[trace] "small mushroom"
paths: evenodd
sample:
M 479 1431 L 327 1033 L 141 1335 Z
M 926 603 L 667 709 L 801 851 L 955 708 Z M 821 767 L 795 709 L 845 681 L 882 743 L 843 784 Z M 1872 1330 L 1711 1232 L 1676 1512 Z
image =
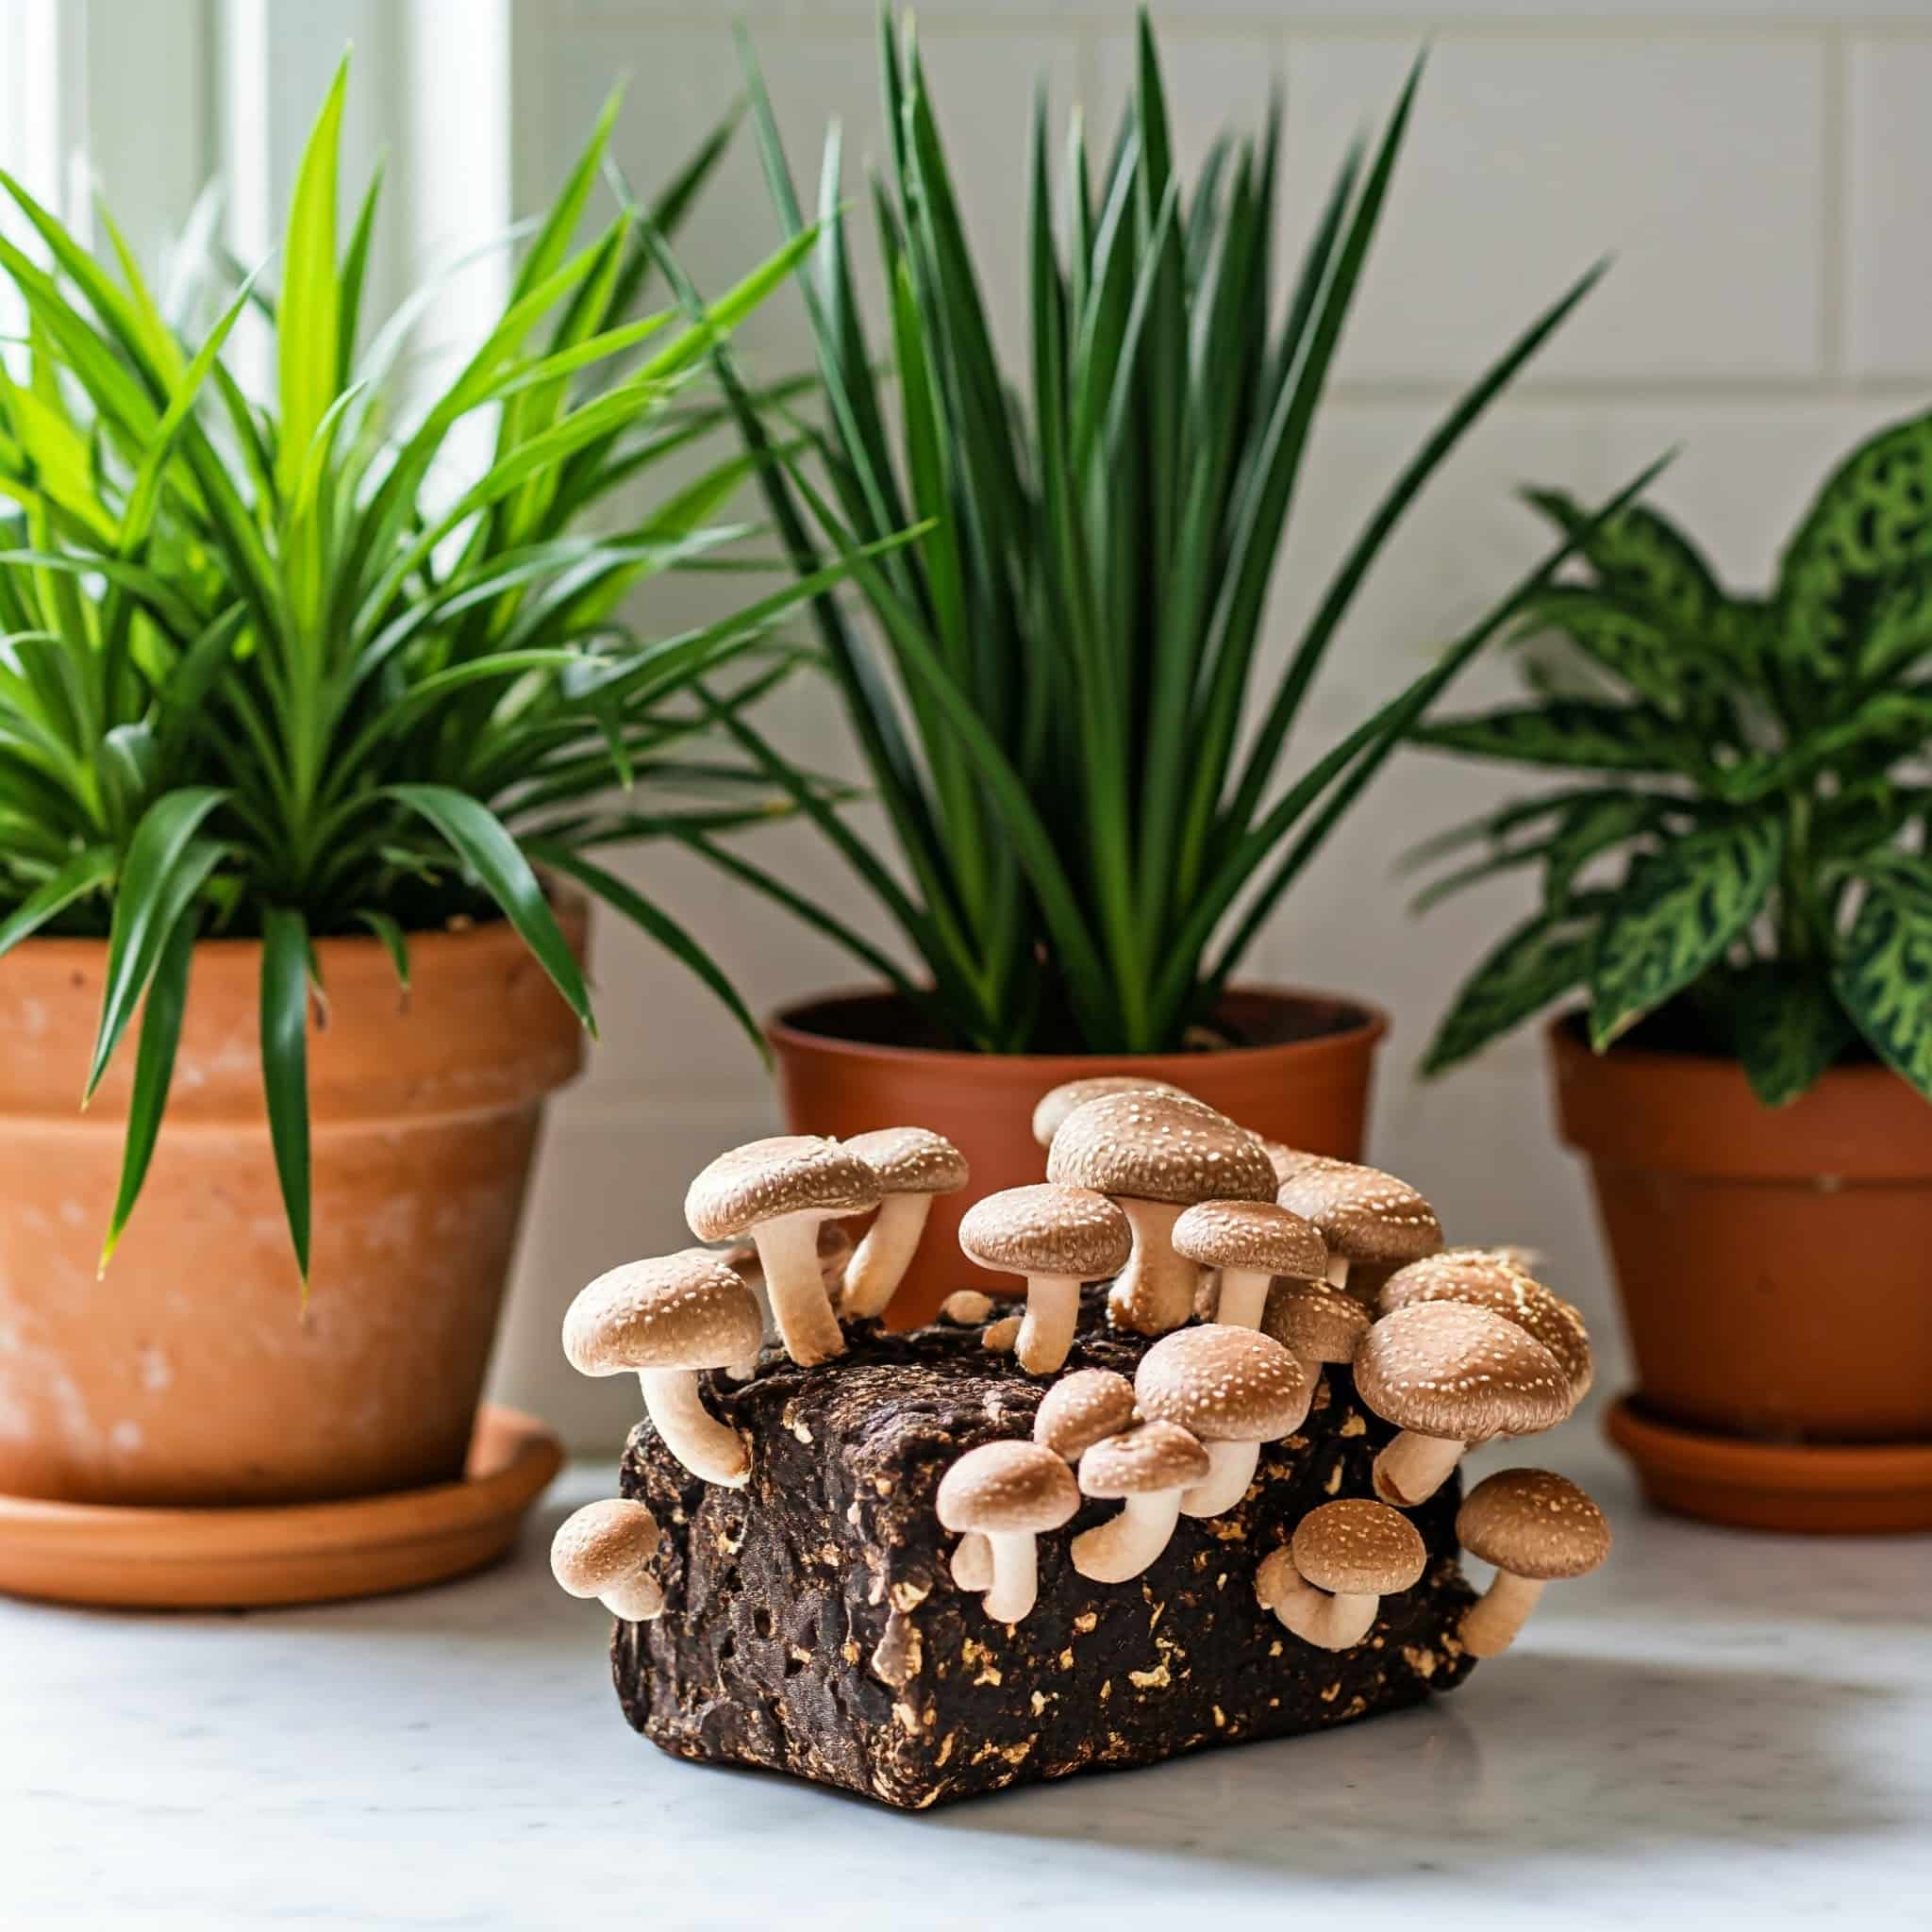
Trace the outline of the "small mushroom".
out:
M 1047 1391 L 1036 1412 L 1032 1439 L 1074 1464 L 1095 1443 L 1127 1429 L 1136 1419 L 1136 1399 L 1133 1386 L 1125 1377 L 1110 1371 L 1086 1368 L 1061 1377 Z
M 957 1147 L 942 1136 L 921 1127 L 899 1127 L 856 1135 L 842 1144 L 877 1174 L 883 1197 L 876 1217 L 859 1243 L 845 1272 L 841 1311 L 846 1319 L 873 1318 L 883 1312 L 909 1267 L 926 1225 L 933 1197 L 964 1189 L 969 1179 L 968 1165 Z
M 1264 1201 L 1233 1200 L 1198 1203 L 1185 1210 L 1174 1223 L 1170 1240 L 1176 1255 L 1221 1273 L 1214 1320 L 1226 1325 L 1258 1327 L 1273 1277 L 1317 1282 L 1325 1279 L 1328 1257 L 1321 1236 L 1311 1224 L 1287 1209 Z
M 1345 1292 L 1310 1281 L 1278 1281 L 1270 1289 L 1259 1325 L 1261 1331 L 1289 1350 L 1302 1363 L 1313 1391 L 1325 1364 L 1351 1364 L 1372 1324 L 1372 1316 L 1362 1304 Z
M 869 1211 L 880 1199 L 878 1177 L 862 1158 L 833 1141 L 813 1137 L 783 1136 L 754 1141 L 718 1157 L 691 1182 L 684 1208 L 692 1232 L 702 1241 L 726 1241 L 748 1235 L 756 1244 L 779 1335 L 792 1360 L 808 1367 L 843 1353 L 845 1341 L 821 1275 L 816 1232 L 822 1222 Z
M 1106 1196 L 1076 1187 L 1039 1184 L 1002 1191 L 978 1200 L 962 1218 L 958 1239 L 965 1256 L 983 1266 L 1025 1276 L 1026 1310 L 1015 1340 L 1015 1354 L 1029 1374 L 1052 1374 L 1064 1363 L 1075 1331 L 1082 1283 L 1114 1274 L 1128 1259 L 1133 1239 L 1126 1216 Z
M 1069 1553 L 1075 1571 L 1096 1582 L 1124 1582 L 1144 1572 L 1163 1552 L 1176 1524 L 1183 1492 L 1207 1480 L 1212 1471 L 1208 1449 L 1185 1428 L 1155 1419 L 1136 1424 L 1089 1446 L 1078 1466 L 1080 1492 L 1095 1499 L 1121 1499 L 1124 1507 L 1113 1518 L 1074 1537 Z
M 997 1355 L 1013 1353 L 1022 1326 L 1022 1317 L 1008 1315 L 989 1323 L 984 1329 L 981 1338 L 982 1348 Z
M 1307 1418 L 1312 1388 L 1300 1363 L 1281 1345 L 1255 1330 L 1213 1324 L 1188 1328 L 1159 1340 L 1143 1357 L 1135 1377 L 1136 1399 L 1144 1417 L 1176 1424 L 1204 1442 L 1211 1468 L 1207 1478 L 1184 1491 L 1179 1509 L 1191 1517 L 1214 1517 L 1241 1501 L 1255 1473 L 1260 1444 L 1289 1435 Z
M 623 1498 L 594 1502 L 575 1511 L 558 1527 L 550 1549 L 554 1578 L 571 1596 L 599 1599 L 617 1617 L 633 1622 L 650 1621 L 662 1613 L 664 1600 L 661 1586 L 644 1568 L 658 1548 L 660 1531 L 651 1511 L 642 1503 Z
M 821 1282 L 828 1298 L 836 1307 L 847 1266 L 856 1249 L 850 1230 L 841 1222 L 829 1220 L 820 1223 L 816 1241 Z M 718 1257 L 731 1267 L 754 1292 L 769 1297 L 756 1244 L 744 1239 L 717 1251 Z M 754 1378 L 758 1364 L 756 1356 L 726 1367 L 724 1373 L 734 1381 L 744 1382 Z
M 1109 1295 L 1110 1319 L 1146 1337 L 1164 1335 L 1191 1319 L 1198 1270 L 1173 1251 L 1170 1233 L 1186 1208 L 1209 1200 L 1272 1200 L 1275 1186 L 1272 1168 L 1255 1137 L 1203 1104 L 1175 1095 L 1140 1092 L 1111 1095 L 1091 1101 L 1066 1117 L 1048 1152 L 1048 1180 L 1094 1190 L 1117 1201 L 1133 1229 L 1133 1254 Z
M 1328 1278 L 1338 1289 L 1346 1287 L 1350 1267 L 1357 1264 L 1402 1266 L 1441 1249 L 1442 1230 L 1434 1209 L 1409 1184 L 1376 1169 L 1316 1155 L 1302 1154 L 1279 1181 L 1276 1197 L 1280 1205 L 1310 1220 L 1322 1233 L 1329 1254 Z
M 589 1376 L 637 1372 L 647 1411 L 670 1453 L 701 1480 L 727 1487 L 741 1487 L 751 1465 L 743 1437 L 710 1415 L 701 1399 L 696 1373 L 755 1358 L 762 1334 L 762 1317 L 756 1299 L 735 1271 L 703 1249 L 690 1249 L 668 1257 L 631 1262 L 607 1272 L 579 1291 L 564 1317 L 563 1346 L 573 1366 Z
M 950 1570 L 954 1581 L 963 1591 L 980 1594 L 991 1589 L 993 1581 L 993 1570 L 991 1545 L 986 1534 L 970 1530 L 961 1536 L 953 1555 Z
M 1352 1497 L 1323 1505 L 1302 1518 L 1288 1547 L 1274 1551 L 1261 1565 L 1256 1579 L 1257 1598 L 1289 1629 L 1314 1646 L 1340 1651 L 1360 1643 L 1374 1626 L 1382 1596 L 1412 1589 L 1425 1568 L 1427 1549 L 1412 1524 L 1388 1504 Z
M 1521 1327 L 1486 1308 L 1438 1301 L 1402 1307 L 1374 1323 L 1353 1362 L 1357 1391 L 1372 1410 L 1401 1432 L 1378 1454 L 1373 1470 L 1377 1495 L 1401 1508 L 1415 1507 L 1435 1492 L 1469 1446 L 1501 1434 L 1530 1435 L 1560 1423 L 1571 1410 L 1568 1381 L 1555 1357 Z
M 1378 1302 L 1384 1314 L 1420 1302 L 1449 1301 L 1486 1307 L 1523 1327 L 1555 1356 L 1568 1379 L 1573 1407 L 1588 1392 L 1593 1378 L 1593 1357 L 1587 1328 L 1579 1310 L 1536 1280 L 1515 1249 L 1451 1248 L 1402 1268 L 1384 1284 Z
M 1464 1649 L 1476 1657 L 1496 1657 L 1513 1642 L 1549 1581 L 1573 1579 L 1596 1570 L 1608 1556 L 1612 1534 L 1601 1509 L 1577 1485 L 1554 1473 L 1530 1468 L 1499 1471 L 1473 1488 L 1457 1517 L 1457 1536 L 1472 1554 L 1498 1570 L 1488 1592 L 1464 1615 L 1459 1633 Z
M 977 1290 L 961 1289 L 947 1295 L 939 1308 L 939 1319 L 953 1325 L 979 1325 L 985 1324 L 992 1315 L 996 1306 L 992 1298 Z
M 1032 1441 L 1000 1441 L 969 1451 L 947 1470 L 938 1490 L 937 1507 L 941 1524 L 951 1532 L 979 1532 L 987 1538 L 992 1577 L 983 1598 L 987 1614 L 997 1622 L 1011 1624 L 1026 1617 L 1037 1598 L 1037 1535 L 1063 1526 L 1078 1509 L 1079 1491 L 1066 1461 Z
M 1192 1099 L 1183 1089 L 1166 1082 L 1136 1074 L 1108 1074 L 1080 1078 L 1056 1086 L 1043 1094 L 1033 1111 L 1031 1125 L 1036 1143 L 1043 1149 L 1049 1148 L 1059 1126 L 1074 1110 L 1094 1100 L 1120 1094 L 1153 1093 Z

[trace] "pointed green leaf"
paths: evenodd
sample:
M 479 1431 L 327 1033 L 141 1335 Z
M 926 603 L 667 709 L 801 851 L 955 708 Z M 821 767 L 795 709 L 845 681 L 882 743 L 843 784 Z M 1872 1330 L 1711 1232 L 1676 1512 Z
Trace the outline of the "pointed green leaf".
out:
M 264 915 L 259 990 L 259 1045 L 272 1146 L 291 1243 L 305 1289 L 308 1278 L 311 1200 L 309 1126 L 307 1072 L 307 1036 L 311 952 L 307 924 L 299 912 L 277 907 Z
M 1740 976 L 1734 991 L 1736 1048 L 1754 1091 L 1767 1107 L 1784 1107 L 1808 1091 L 1855 1036 L 1855 1029 L 1827 980 L 1813 972 L 1781 962 L 1760 962 Z
M 1928 1099 L 1932 1101 L 1932 891 L 1886 876 L 1870 878 L 1833 982 L 1838 997 L 1864 1038 L 1889 1065 Z
M 1703 764 L 1702 746 L 1655 712 L 1645 708 L 1564 699 L 1526 708 L 1507 708 L 1478 716 L 1432 721 L 1411 734 L 1415 742 L 1441 751 L 1530 765 L 1641 773 L 1697 771 Z
M 337 263 L 337 193 L 340 133 L 349 66 L 343 58 L 305 146 L 292 193 L 284 246 L 286 263 L 276 325 L 281 418 L 277 478 L 284 493 L 291 493 L 303 458 L 336 394 L 340 365 L 341 294 Z
M 1432 1076 L 1467 1058 L 1586 981 L 1604 905 L 1602 895 L 1541 912 L 1505 938 L 1466 980 L 1439 1026 L 1422 1063 L 1422 1073 Z
M 96 846 L 80 852 L 0 921 L 0 956 L 38 931 L 74 903 L 101 888 L 115 871 L 115 855 L 109 847 Z
M 1710 568 L 1691 541 L 1667 518 L 1649 505 L 1633 505 L 1592 537 L 1583 553 L 1607 590 L 1683 636 L 1691 636 L 1710 621 L 1724 600 Z M 1529 491 L 1524 498 L 1566 533 L 1578 529 L 1588 513 L 1559 491 Z

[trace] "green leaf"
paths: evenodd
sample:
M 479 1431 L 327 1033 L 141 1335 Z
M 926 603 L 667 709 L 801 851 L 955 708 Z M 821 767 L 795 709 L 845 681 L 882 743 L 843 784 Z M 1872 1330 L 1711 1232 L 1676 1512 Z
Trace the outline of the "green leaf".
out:
M 264 1088 L 273 1151 L 290 1233 L 305 1291 L 308 1279 L 310 1231 L 310 1158 L 307 1061 L 308 1006 L 312 955 L 307 924 L 298 911 L 277 907 L 265 913 L 259 988 L 259 1035 Z
M 111 877 L 115 868 L 115 855 L 109 847 L 96 846 L 78 853 L 0 922 L 0 957 L 39 930 L 67 908 L 100 888 Z
M 139 1198 L 151 1161 L 170 1089 L 200 920 L 192 906 L 179 916 L 164 946 L 144 999 L 117 1195 L 100 1256 L 98 1272 L 104 1275 Z
M 1840 1002 L 1872 1047 L 1904 1078 L 1932 1101 L 1932 891 L 1882 875 L 1870 878 L 1833 981 Z
M 1640 773 L 1696 772 L 1703 764 L 1702 746 L 1657 713 L 1642 707 L 1622 707 L 1581 700 L 1560 699 L 1535 706 L 1507 708 L 1478 716 L 1440 720 L 1422 724 L 1411 734 L 1413 741 L 1441 751 L 1530 765 Z
M 1421 1065 L 1424 1075 L 1434 1075 L 1464 1060 L 1586 981 L 1607 895 L 1598 895 L 1543 910 L 1505 938 L 1465 981 L 1438 1028 Z
M 277 480 L 284 494 L 291 494 L 311 440 L 337 394 L 340 365 L 341 294 L 337 264 L 337 190 L 340 133 L 349 65 L 344 56 L 305 145 L 292 193 L 284 247 L 286 265 L 276 315 L 281 416 Z
M 1826 977 L 1790 963 L 1766 960 L 1754 966 L 1734 982 L 1729 998 L 1734 1002 L 1736 1048 L 1754 1091 L 1767 1107 L 1784 1107 L 1808 1091 L 1854 1037 L 1854 1027 Z
M 1674 722 L 1683 723 L 1708 698 L 1712 689 L 1711 666 L 1695 658 L 1683 639 L 1630 603 L 1587 587 L 1566 585 L 1553 589 L 1527 609 L 1524 629 L 1527 633 L 1556 630 Z
M 391 916 L 375 908 L 362 908 L 354 916 L 380 941 L 390 957 L 403 999 L 407 1004 L 411 989 L 411 968 L 407 938 L 400 924 Z
M 1639 859 L 1605 920 L 1591 974 L 1591 1039 L 1598 1051 L 1716 964 L 1764 906 L 1776 877 L 1784 844 L 1782 824 L 1773 816 L 1742 818 L 1692 832 Z
M 1560 905 L 1569 898 L 1576 877 L 1589 864 L 1607 851 L 1657 826 L 1665 809 L 1661 801 L 1643 793 L 1601 794 L 1574 802 L 1564 813 L 1546 847 L 1545 898 L 1550 904 Z
M 1699 551 L 1674 525 L 1649 505 L 1632 505 L 1591 538 L 1583 552 L 1606 588 L 1683 637 L 1693 637 L 1714 618 L 1724 600 L 1710 569 Z M 1587 513 L 1560 491 L 1528 491 L 1524 499 L 1568 534 L 1579 530 Z
M 446 787 L 402 783 L 385 788 L 386 794 L 403 803 L 433 824 L 488 891 L 580 1020 L 594 1036 L 595 1025 L 582 974 L 535 874 L 511 835 L 488 808 L 464 794 Z
M 1932 650 L 1932 562 L 1905 569 L 1888 583 L 1872 614 L 1872 620 L 1857 646 L 1856 673 L 1859 681 L 1877 684 L 1903 672 Z

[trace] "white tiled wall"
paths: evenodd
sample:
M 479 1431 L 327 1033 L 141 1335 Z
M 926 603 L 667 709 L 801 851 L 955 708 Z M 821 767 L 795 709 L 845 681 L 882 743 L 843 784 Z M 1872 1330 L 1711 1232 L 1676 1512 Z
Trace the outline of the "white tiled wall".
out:
M 1613 252 L 1613 272 L 1530 382 L 1492 416 L 1407 525 L 1341 641 L 1308 726 L 1309 744 L 1352 722 L 1533 558 L 1540 534 L 1511 491 L 1531 479 L 1602 493 L 1668 445 L 1683 451 L 1658 491 L 1738 581 L 1761 582 L 1815 478 L 1849 440 L 1932 391 L 1932 8 L 1923 0 L 1716 0 L 1641 10 L 1603 4 L 1222 0 L 1158 8 L 1182 156 L 1196 157 L 1218 124 L 1257 115 L 1272 73 L 1287 79 L 1293 182 L 1284 221 L 1298 233 L 1346 137 L 1382 116 L 1418 43 L 1434 43 L 1410 144 L 1307 481 L 1274 608 L 1277 647 L 1369 505 L 1462 382 L 1591 259 Z M 1538 1041 L 1524 1036 L 1447 1082 L 1419 1087 L 1411 1068 L 1449 987 L 1521 901 L 1510 885 L 1409 922 L 1388 860 L 1417 833 L 1497 793 L 1491 775 L 1417 756 L 1398 763 L 1279 918 L 1253 959 L 1257 974 L 1356 990 L 1391 1008 L 1399 1023 L 1382 1072 L 1375 1152 L 1432 1192 L 1455 1237 L 1520 1239 L 1548 1251 L 1550 1277 L 1591 1313 L 1615 1388 L 1621 1347 L 1578 1171 L 1550 1141 Z M 769 1127 L 774 1116 L 757 1063 L 708 999 L 635 937 L 606 924 L 598 945 L 605 1041 L 584 1083 L 555 1108 L 497 1377 L 500 1393 L 562 1420 L 584 1447 L 609 1446 L 636 1412 L 633 1390 L 577 1383 L 558 1357 L 556 1321 L 574 1288 L 605 1264 L 683 1240 L 678 1205 L 687 1174 L 722 1143 Z M 1021 316 L 1024 140 L 1035 75 L 1102 119 L 1121 95 L 1132 22 L 1124 0 L 925 0 L 919 25 L 989 289 L 1009 343 Z M 640 182 L 667 175 L 736 91 L 726 9 L 604 0 L 548 6 L 518 29 L 518 181 L 552 180 L 615 75 L 633 75 L 621 154 Z M 756 0 L 745 8 L 805 183 L 816 181 L 818 129 L 835 113 L 847 125 L 848 192 L 878 127 L 872 0 Z M 853 976 L 840 954 L 677 855 L 640 852 L 626 869 L 709 940 L 758 1006 Z M 775 237 L 749 141 L 742 141 L 691 235 L 690 258 L 715 288 Z M 865 917 L 833 858 L 804 834 L 774 832 L 762 856 Z M 807 361 L 801 320 L 789 307 L 759 317 L 748 343 L 771 369 Z M 831 714 L 801 699 L 775 727 L 835 762 L 842 756 Z M 708 592 L 702 583 L 669 591 L 658 613 L 667 625 Z M 1474 673 L 1465 698 L 1508 690 L 1507 665 Z

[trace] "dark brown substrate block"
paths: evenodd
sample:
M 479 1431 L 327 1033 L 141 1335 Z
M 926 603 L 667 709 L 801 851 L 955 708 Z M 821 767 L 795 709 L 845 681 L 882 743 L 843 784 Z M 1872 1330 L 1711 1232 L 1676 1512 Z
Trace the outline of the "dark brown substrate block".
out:
M 1197 1749 L 1307 1732 L 1411 1705 L 1460 1682 L 1471 1666 L 1452 1634 L 1474 1593 L 1457 1568 L 1455 1480 L 1412 1517 L 1430 1550 L 1430 1566 L 1413 1591 L 1387 1600 L 1368 1640 L 1343 1654 L 1307 1646 L 1256 1603 L 1254 1572 L 1310 1508 L 1339 1496 L 1370 1496 L 1372 1457 L 1392 1432 L 1357 1402 L 1346 1372 L 1334 1370 L 1300 1434 L 1263 1449 L 1257 1480 L 1239 1507 L 1215 1520 L 1183 1519 L 1164 1557 L 1130 1584 L 1096 1585 L 1072 1569 L 1070 1540 L 1119 1506 L 1089 1503 L 1067 1529 L 1040 1539 L 1040 1602 L 1020 1624 L 1001 1626 L 950 1579 L 953 1539 L 940 1529 L 933 1498 L 947 1465 L 981 1442 L 1027 1435 L 1044 1384 L 980 1347 L 979 1329 L 941 1326 L 896 1336 L 863 1325 L 841 1359 L 806 1371 L 770 1349 L 749 1385 L 711 1378 L 709 1406 L 752 1437 L 755 1473 L 742 1491 L 705 1486 L 669 1457 L 647 1421 L 635 1430 L 622 1466 L 622 1493 L 648 1502 L 664 1532 L 657 1565 L 667 1597 L 662 1618 L 615 1629 L 613 1673 L 628 1721 L 665 1751 L 692 1759 L 779 1770 L 915 1809 L 1030 1780 L 1146 1764 Z M 1092 1291 L 1068 1369 L 1095 1365 L 1131 1374 L 1147 1342 L 1108 1330 Z

